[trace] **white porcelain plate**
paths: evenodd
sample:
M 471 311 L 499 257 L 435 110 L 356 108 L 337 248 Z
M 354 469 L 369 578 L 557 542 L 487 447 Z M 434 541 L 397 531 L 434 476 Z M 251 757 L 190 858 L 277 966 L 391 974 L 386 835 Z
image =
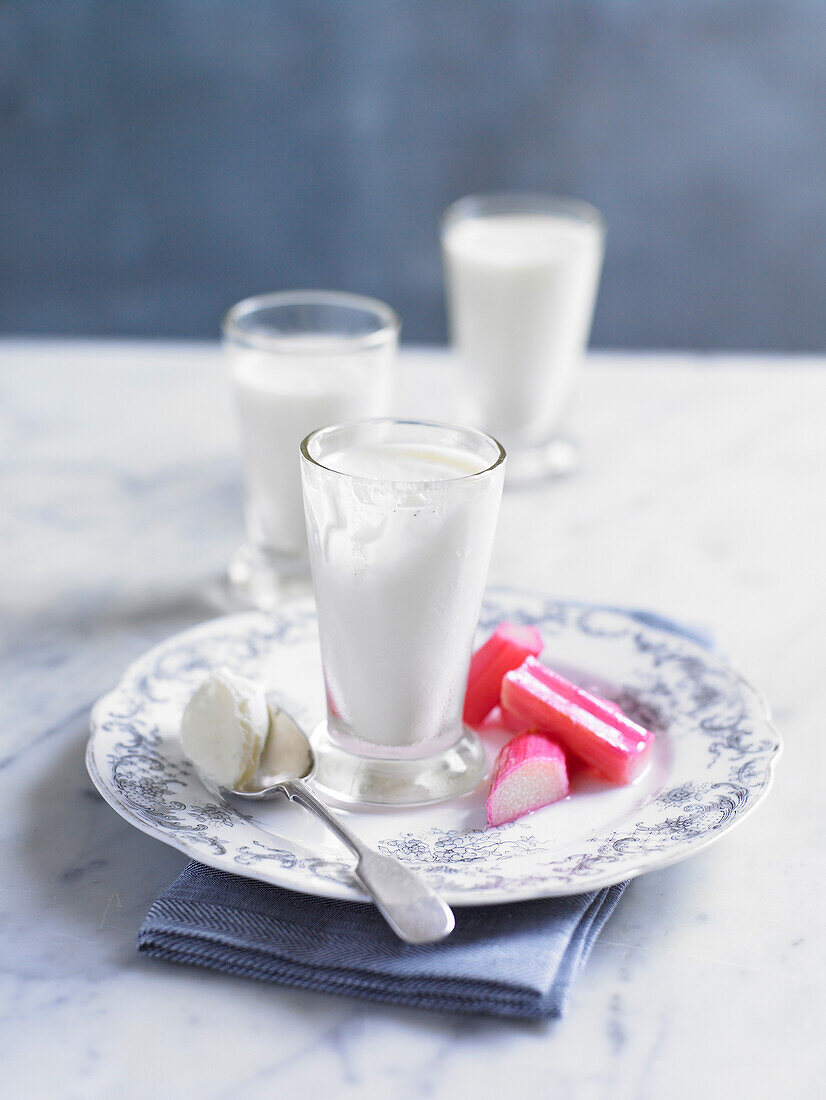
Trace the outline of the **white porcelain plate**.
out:
M 501 619 L 537 624 L 546 642 L 544 660 L 586 686 L 592 686 L 657 733 L 652 762 L 630 787 L 612 788 L 587 771 L 575 779 L 569 798 L 500 828 L 485 828 L 485 785 L 463 798 L 427 807 L 340 811 L 366 840 L 423 874 L 453 904 L 475 905 L 574 893 L 605 886 L 677 862 L 711 843 L 753 809 L 768 792 L 780 742 L 759 696 L 722 658 L 647 616 L 505 590 L 488 593 L 480 622 L 479 643 Z M 233 807 L 215 802 L 182 754 L 177 730 L 185 703 L 208 669 L 225 665 L 260 682 L 309 731 L 325 716 L 314 603 L 295 600 L 272 614 L 252 612 L 215 619 L 163 642 L 130 667 L 118 687 L 95 705 L 87 757 L 88 771 L 101 794 L 125 820 L 204 864 L 305 893 L 354 900 L 363 898 L 351 879 L 349 855 L 315 818 L 286 800 Z M 507 735 L 494 728 L 484 735 L 491 762 Z

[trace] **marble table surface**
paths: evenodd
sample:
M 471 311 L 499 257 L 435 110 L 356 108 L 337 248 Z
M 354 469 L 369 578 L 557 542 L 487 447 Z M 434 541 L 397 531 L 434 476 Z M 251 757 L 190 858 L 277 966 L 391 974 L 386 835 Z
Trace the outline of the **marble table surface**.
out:
M 564 1020 L 533 1026 L 430 1014 L 274 987 L 137 957 L 134 936 L 151 899 L 182 869 L 185 857 L 128 827 L 96 795 L 82 767 L 90 704 L 116 681 L 123 666 L 158 639 L 218 612 L 221 572 L 242 531 L 235 427 L 216 346 L 187 344 L 48 342 L 0 340 L 0 476 L 2 507 L 0 750 L 2 893 L 0 897 L 0 1062 L 6 1094 L 22 1097 L 227 1097 L 283 1094 L 348 1097 L 684 1097 L 806 1097 L 823 1095 L 826 955 L 824 877 L 824 716 L 826 703 L 826 360 L 650 354 L 593 355 L 585 368 L 570 418 L 584 457 L 577 476 L 505 495 L 490 579 L 568 597 L 647 607 L 706 626 L 767 696 L 786 744 L 773 793 L 755 816 L 694 859 L 634 881 L 599 939 Z M 448 415 L 453 375 L 445 352 L 404 352 L 398 408 L 417 414 Z

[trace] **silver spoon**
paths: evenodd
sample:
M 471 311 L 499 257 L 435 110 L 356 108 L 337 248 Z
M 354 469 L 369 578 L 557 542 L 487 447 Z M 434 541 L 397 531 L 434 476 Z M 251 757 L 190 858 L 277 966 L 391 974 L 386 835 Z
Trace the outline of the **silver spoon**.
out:
M 355 877 L 372 899 L 395 933 L 406 942 L 416 944 L 436 942 L 448 936 L 455 926 L 454 914 L 446 903 L 425 883 L 396 859 L 379 853 L 359 839 L 329 808 L 314 795 L 307 783 L 315 768 L 315 757 L 308 737 L 286 712 L 271 705 L 269 734 L 257 769 L 251 780 L 241 789 L 217 788 L 223 797 L 260 801 L 283 794 L 318 817 L 340 838 L 356 857 Z

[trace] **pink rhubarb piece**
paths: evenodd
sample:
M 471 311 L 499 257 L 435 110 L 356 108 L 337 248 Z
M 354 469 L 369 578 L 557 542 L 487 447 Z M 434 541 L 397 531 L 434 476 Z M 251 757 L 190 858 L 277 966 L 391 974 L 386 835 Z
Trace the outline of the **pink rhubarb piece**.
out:
M 473 655 L 470 664 L 463 716 L 464 721 L 471 726 L 479 726 L 487 715 L 499 702 L 502 680 L 506 673 L 520 666 L 528 656 L 538 656 L 544 647 L 539 631 L 532 626 L 504 622 L 499 624 L 491 636 Z
M 571 752 L 578 756 L 612 782 L 622 784 L 630 782 L 639 772 L 649 753 L 654 735 L 625 716 L 617 707 L 577 687 L 530 656 L 520 668 L 509 672 L 504 678 L 502 686 L 502 707 L 518 718 L 557 738 Z
M 500 725 L 504 728 L 514 733 L 519 733 L 531 728 L 530 724 L 500 705 L 499 710 Z
M 598 703 L 618 715 L 624 715 L 624 712 L 620 706 L 613 701 L 589 692 Z
M 517 733 L 532 728 L 530 723 L 510 711 L 500 703 L 499 707 L 494 709 L 489 716 L 491 720 L 495 719 L 498 725 L 512 732 Z M 622 708 L 614 702 L 595 695 L 594 698 L 604 706 L 618 715 L 624 715 Z
M 564 751 L 555 741 L 541 733 L 527 731 L 514 738 L 503 747 L 497 760 L 486 805 L 488 824 L 492 826 L 500 825 L 564 798 L 569 792 L 568 778 Z

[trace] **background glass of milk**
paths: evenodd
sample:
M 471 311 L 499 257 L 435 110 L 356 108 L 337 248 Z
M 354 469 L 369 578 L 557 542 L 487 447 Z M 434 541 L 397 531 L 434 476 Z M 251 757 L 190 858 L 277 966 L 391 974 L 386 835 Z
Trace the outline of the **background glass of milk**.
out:
M 426 803 L 474 788 L 484 771 L 484 754 L 476 736 L 461 723 L 469 662 L 493 544 L 505 468 L 505 451 L 493 438 L 476 430 L 415 421 L 375 419 L 324 428 L 311 434 L 301 445 L 305 509 L 328 707 L 327 722 L 314 733 L 319 762 L 315 781 L 339 800 L 374 804 Z
M 588 340 L 604 251 L 604 222 L 597 210 L 585 203 L 571 198 L 513 193 L 469 196 L 453 204 L 443 215 L 441 236 L 450 328 L 461 371 L 462 419 L 494 434 L 509 450 L 508 480 L 528 480 L 569 471 L 576 461 L 576 448 L 559 434 L 566 403 Z
M 222 334 L 239 416 L 243 463 L 247 540 L 234 555 L 229 568 L 230 589 L 244 603 L 268 607 L 309 578 L 299 459 L 300 441 L 315 428 L 349 419 L 379 415 L 388 411 L 400 322 L 392 308 L 371 298 L 331 291 L 293 291 L 252 297 L 233 306 L 222 321 Z

